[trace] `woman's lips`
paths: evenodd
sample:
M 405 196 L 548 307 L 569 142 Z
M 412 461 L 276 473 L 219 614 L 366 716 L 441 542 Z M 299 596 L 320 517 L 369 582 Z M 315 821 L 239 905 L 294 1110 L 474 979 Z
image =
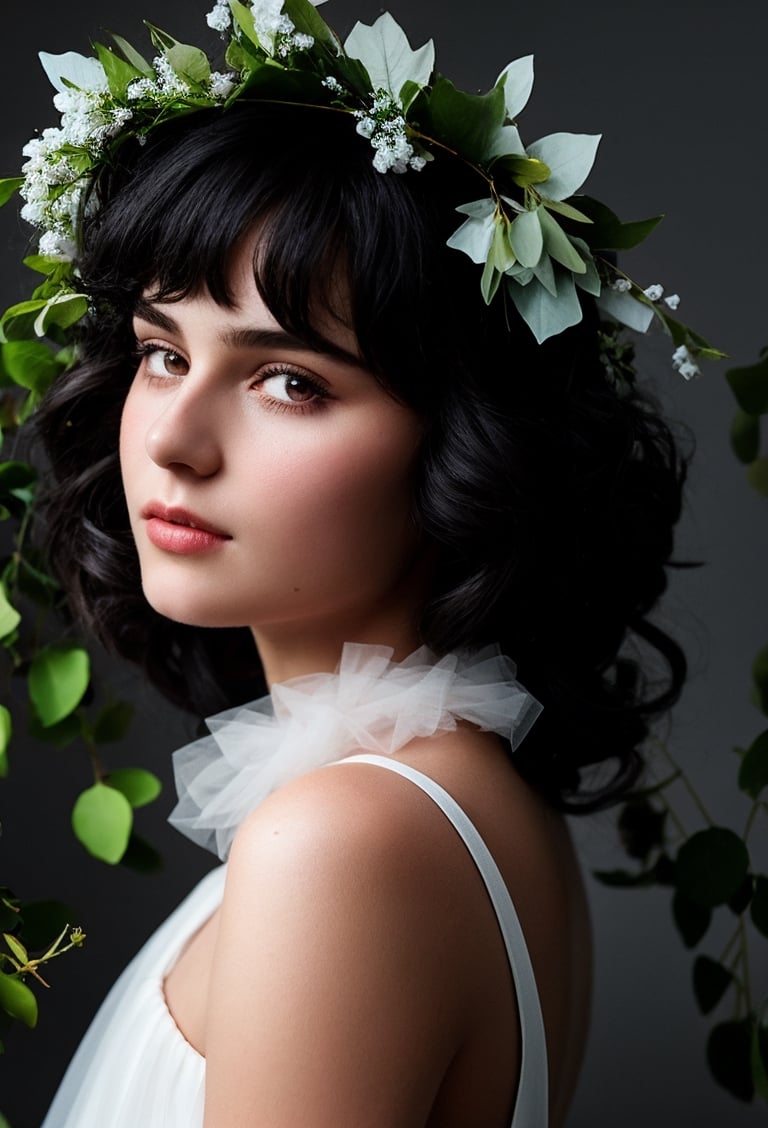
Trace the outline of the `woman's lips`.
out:
M 142 510 L 148 539 L 157 547 L 165 551 L 181 555 L 192 555 L 210 552 L 219 548 L 232 538 L 229 535 L 213 527 L 202 518 L 193 513 L 177 507 L 168 507 L 158 503 L 151 503 Z

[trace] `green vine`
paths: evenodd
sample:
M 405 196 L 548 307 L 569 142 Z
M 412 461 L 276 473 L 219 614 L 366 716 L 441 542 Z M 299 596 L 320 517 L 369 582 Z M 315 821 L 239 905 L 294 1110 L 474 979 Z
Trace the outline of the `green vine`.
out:
M 594 875 L 604 884 L 624 888 L 659 885 L 672 888 L 672 915 L 685 947 L 692 950 L 704 943 L 716 916 L 731 916 L 735 922 L 730 938 L 719 955 L 697 953 L 692 966 L 692 986 L 699 1009 L 707 1017 L 720 1007 L 722 1016 L 709 1031 L 706 1049 L 708 1065 L 715 1080 L 736 1098 L 750 1102 L 756 1095 L 768 1102 L 768 999 L 755 999 L 750 969 L 752 952 L 757 948 L 765 955 L 768 932 L 768 876 L 754 871 L 749 845 L 756 827 L 768 814 L 768 729 L 761 731 L 747 748 L 738 748 L 734 775 L 737 788 L 750 803 L 741 831 L 717 824 L 688 777 L 665 746 L 658 744 L 659 757 L 671 768 L 661 778 L 629 796 L 617 815 L 619 835 L 627 855 L 638 865 L 634 870 L 599 871 Z M 760 455 L 760 419 L 768 413 L 768 347 L 756 365 L 731 369 L 726 376 L 739 406 L 731 428 L 731 444 L 738 459 L 745 465 L 748 483 L 768 497 L 768 457 Z M 752 697 L 757 709 L 768 716 L 768 645 L 756 656 L 752 668 Z M 683 793 L 692 806 L 699 826 L 690 832 L 679 811 L 678 797 Z

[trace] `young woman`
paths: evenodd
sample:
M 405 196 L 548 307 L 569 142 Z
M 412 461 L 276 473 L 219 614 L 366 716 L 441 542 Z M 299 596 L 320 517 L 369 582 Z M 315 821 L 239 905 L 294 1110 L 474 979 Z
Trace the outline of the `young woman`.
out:
M 91 310 L 78 329 L 78 364 L 53 387 L 40 418 L 58 488 L 49 514 L 51 555 L 77 609 L 107 644 L 134 661 L 174 700 L 201 714 L 224 710 L 207 738 L 178 753 L 179 828 L 227 859 L 168 920 L 120 979 L 77 1054 L 45 1126 L 240 1126 L 562 1126 L 584 1050 L 590 995 L 590 936 L 581 879 L 561 811 L 593 809 L 619 796 L 637 777 L 648 719 L 674 701 L 685 669 L 681 652 L 647 618 L 664 589 L 683 474 L 670 432 L 634 382 L 630 361 L 600 320 L 593 286 L 573 302 L 565 272 L 591 277 L 592 255 L 579 236 L 564 236 L 584 266 L 577 268 L 540 210 L 570 219 L 540 151 L 507 154 L 508 186 L 493 215 L 467 203 L 483 193 L 482 164 L 450 144 L 423 82 L 419 130 L 407 119 L 405 78 L 386 105 L 373 77 L 369 112 L 342 104 L 359 77 L 354 40 L 331 76 L 319 16 L 262 4 L 234 30 L 230 61 L 242 67 L 217 106 L 171 90 L 151 129 L 105 117 L 110 151 L 93 166 L 76 217 L 78 283 Z M 540 219 L 564 331 L 546 332 L 512 288 L 529 286 L 522 227 L 507 238 L 514 262 L 499 259 L 491 227 L 529 212 Z M 458 208 L 486 230 L 486 291 L 456 232 Z M 645 642 L 670 666 L 666 689 L 652 694 L 627 644 Z M 166 41 L 150 82 L 193 81 Z M 320 106 L 300 88 L 315 58 L 330 104 Z M 529 206 L 546 169 L 552 190 L 546 205 Z M 268 86 L 281 66 L 294 84 L 278 98 Z M 126 105 L 155 97 L 147 86 L 127 90 Z M 647 306 L 628 283 L 612 291 Z M 514 130 L 509 98 L 499 128 Z M 226 30 L 223 3 L 210 16 Z

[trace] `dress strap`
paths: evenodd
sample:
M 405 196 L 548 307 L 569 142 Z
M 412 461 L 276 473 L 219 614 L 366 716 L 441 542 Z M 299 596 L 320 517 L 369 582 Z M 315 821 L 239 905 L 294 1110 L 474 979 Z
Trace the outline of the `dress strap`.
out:
M 521 1037 L 521 1063 L 519 1084 L 511 1128 L 548 1128 L 548 1072 L 545 1033 L 539 998 L 530 957 L 517 913 L 500 871 L 479 832 L 463 810 L 449 794 L 432 779 L 400 761 L 373 754 L 349 756 L 334 763 L 366 763 L 383 767 L 410 780 L 432 799 L 452 824 L 463 841 L 481 876 L 496 914 L 507 954 L 517 997 Z

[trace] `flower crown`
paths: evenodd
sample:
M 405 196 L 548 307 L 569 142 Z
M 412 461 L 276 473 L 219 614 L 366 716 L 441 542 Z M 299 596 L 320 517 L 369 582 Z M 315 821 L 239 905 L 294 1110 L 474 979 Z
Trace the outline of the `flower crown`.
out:
M 615 322 L 643 333 L 657 319 L 674 343 L 673 364 L 686 379 L 698 375 L 698 358 L 724 355 L 674 317 L 679 295 L 665 295 L 660 284 L 642 288 L 616 266 L 614 252 L 628 250 L 649 235 L 662 217 L 624 224 L 608 207 L 579 192 L 594 162 L 600 137 L 557 132 L 525 147 L 516 124 L 534 85 L 532 55 L 510 62 L 487 95 L 467 94 L 434 70 L 435 53 L 432 40 L 415 51 L 397 22 L 385 12 L 372 27 L 358 23 L 343 44 L 315 10 L 325 0 L 217 0 L 206 22 L 227 41 L 226 70 L 214 70 L 206 54 L 147 24 L 157 54 L 150 63 L 119 35 L 111 48 L 95 43 L 95 57 L 40 54 L 42 64 L 57 92 L 53 101 L 62 118 L 59 128 L 48 128 L 25 146 L 23 176 L 0 181 L 0 205 L 18 190 L 25 201 L 21 216 L 42 230 L 37 253 L 24 261 L 46 278 L 29 300 L 7 310 L 0 324 L 3 341 L 23 341 L 38 335 L 67 345 L 73 327 L 88 313 L 74 261 L 84 209 L 98 205 L 87 190 L 127 136 L 143 142 L 158 124 L 198 110 L 228 106 L 240 98 L 307 105 L 348 112 L 373 149 L 373 164 L 380 173 L 417 174 L 446 149 L 475 169 L 483 192 L 456 210 L 465 218 L 447 243 L 482 268 L 479 287 L 487 304 L 502 290 L 540 343 L 581 320 L 579 290 L 591 295 L 609 326 L 602 339 L 608 361 L 620 369 L 628 346 L 617 343 Z

